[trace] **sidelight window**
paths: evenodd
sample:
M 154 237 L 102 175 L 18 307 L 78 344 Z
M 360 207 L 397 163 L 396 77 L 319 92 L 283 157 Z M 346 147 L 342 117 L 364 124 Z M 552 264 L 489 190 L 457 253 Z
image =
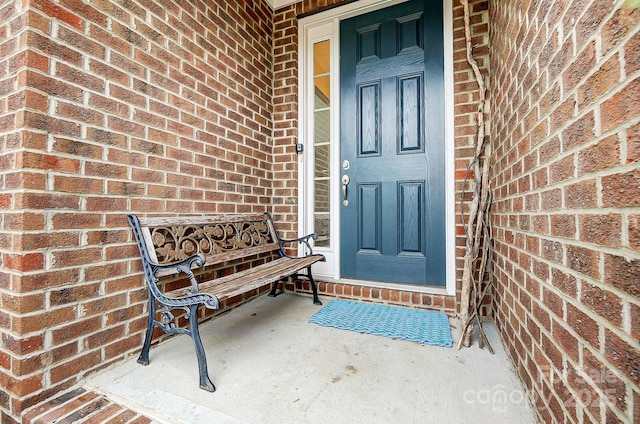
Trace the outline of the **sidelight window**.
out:
M 330 197 L 331 175 L 331 64 L 330 40 L 313 43 L 313 68 L 314 94 L 313 117 L 314 180 L 314 199 L 313 204 L 314 232 L 319 235 L 315 245 L 321 247 L 330 247 L 331 227 L 331 206 Z

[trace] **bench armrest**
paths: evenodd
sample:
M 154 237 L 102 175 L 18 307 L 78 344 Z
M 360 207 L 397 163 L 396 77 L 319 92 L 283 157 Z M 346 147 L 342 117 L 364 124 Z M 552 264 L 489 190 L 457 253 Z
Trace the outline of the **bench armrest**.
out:
M 206 293 L 199 293 L 198 284 L 191 269 L 202 267 L 205 263 L 205 259 L 203 255 L 199 253 L 177 262 L 166 264 L 150 263 L 153 274 L 157 277 L 157 272 L 163 270 L 174 270 L 178 273 L 183 273 L 187 275 L 191 284 L 191 288 L 186 290 L 186 295 L 179 297 L 168 297 L 160 291 L 155 281 L 150 282 L 151 286 L 150 288 L 153 293 L 155 298 L 161 303 L 172 308 L 177 307 L 187 307 L 191 305 L 202 304 L 211 309 L 219 309 L 219 301 L 216 295 Z
M 190 270 L 193 268 L 197 268 L 203 266 L 205 262 L 205 259 L 203 255 L 198 253 L 187 258 L 174 262 L 166 264 L 161 264 L 155 263 L 150 261 L 155 270 L 166 269 L 175 269 L 180 272 L 186 272 L 186 270 Z M 195 263 L 195 267 L 192 265 Z
M 290 255 L 287 255 L 283 246 L 287 243 L 293 243 L 304 244 L 306 251 L 304 257 L 314 255 L 312 247 L 309 241 L 310 239 L 317 240 L 318 238 L 317 234 L 313 233 L 294 239 L 278 239 L 280 246 L 280 251 L 282 256 L 290 257 Z
M 174 270 L 178 273 L 184 273 L 189 279 L 192 287 L 189 291 L 190 294 L 198 294 L 198 284 L 191 269 L 202 267 L 205 263 L 205 259 L 203 255 L 198 253 L 182 260 L 168 264 L 159 264 L 149 261 L 152 269 L 153 275 L 157 277 L 158 272 L 164 270 Z
M 174 307 L 187 307 L 192 305 L 203 304 L 206 308 L 211 309 L 220 309 L 220 303 L 218 298 L 216 295 L 208 293 L 197 293 L 178 298 L 165 298 L 164 303 L 169 306 Z

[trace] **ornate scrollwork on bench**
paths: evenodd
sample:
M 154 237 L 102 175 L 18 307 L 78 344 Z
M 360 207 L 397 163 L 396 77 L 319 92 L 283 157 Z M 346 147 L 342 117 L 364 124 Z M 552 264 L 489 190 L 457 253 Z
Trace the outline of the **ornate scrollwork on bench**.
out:
M 202 225 L 162 226 L 153 228 L 151 235 L 159 264 L 170 263 L 184 259 L 198 253 L 208 256 L 213 254 L 275 243 L 266 221 L 254 221 L 252 222 L 239 222 L 221 223 L 213 225 Z

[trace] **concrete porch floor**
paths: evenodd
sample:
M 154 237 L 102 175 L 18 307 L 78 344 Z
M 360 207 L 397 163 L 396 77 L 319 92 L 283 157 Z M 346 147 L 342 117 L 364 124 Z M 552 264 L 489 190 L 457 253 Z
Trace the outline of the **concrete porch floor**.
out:
M 495 328 L 488 323 L 485 327 L 496 355 L 476 346 L 459 350 L 425 345 L 319 326 L 306 322 L 319 308 L 307 297 L 283 294 L 274 299 L 263 296 L 201 326 L 201 333 L 207 354 L 210 375 L 217 389 L 214 394 L 199 389 L 196 358 L 191 340 L 185 336 L 177 336 L 158 346 L 152 346 L 149 366 L 138 365 L 134 359 L 86 380 L 83 387 L 159 423 L 464 423 L 536 423 L 535 418 L 522 387 L 509 362 Z M 452 321 L 454 341 L 458 341 L 459 323 Z

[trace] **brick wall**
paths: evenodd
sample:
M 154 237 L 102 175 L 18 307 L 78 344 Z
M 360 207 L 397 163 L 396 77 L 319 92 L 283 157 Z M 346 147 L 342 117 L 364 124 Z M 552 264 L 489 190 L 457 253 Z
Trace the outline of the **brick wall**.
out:
M 22 258 L 19 254 L 19 248 L 13 250 L 12 234 L 16 229 L 19 219 L 12 219 L 14 215 L 10 213 L 14 203 L 11 187 L 20 185 L 19 173 L 16 172 L 17 162 L 14 146 L 19 138 L 18 124 L 15 113 L 22 105 L 23 90 L 18 89 L 18 75 L 10 70 L 15 67 L 14 63 L 26 60 L 25 55 L 19 53 L 18 48 L 19 39 L 15 29 L 21 26 L 19 10 L 13 6 L 13 0 L 1 0 L 0 5 L 0 52 L 0 213 L 0 337 L 0 388 L 0 421 L 4 422 L 2 414 L 8 407 L 11 401 L 10 393 L 4 389 L 10 381 L 8 372 L 11 368 L 11 351 L 5 347 L 7 343 L 6 330 L 11 326 L 11 316 L 5 306 L 6 302 L 6 293 L 10 289 L 12 272 L 9 267 L 19 267 L 23 261 L 27 263 L 27 258 Z M 14 346 L 13 351 L 20 350 L 21 346 Z
M 0 361 L 0 410 L 3 422 L 12 422 L 24 409 L 76 383 L 84 376 L 138 352 L 146 319 L 145 291 L 136 252 L 124 213 L 154 214 L 261 211 L 270 208 L 288 236 L 296 234 L 297 200 L 297 13 L 312 11 L 335 1 L 306 1 L 273 14 L 263 2 L 241 1 L 98 1 L 44 0 L 28 3 L 17 0 L 0 0 L 0 139 L 3 166 L 0 172 Z M 473 149 L 475 84 L 465 58 L 461 7 L 454 1 L 454 52 L 456 179 L 459 191 Z M 454 297 L 333 284 L 321 284 L 322 293 L 440 309 L 454 315 L 456 308 Z M 486 0 L 472 2 L 474 41 L 481 66 L 488 68 L 488 5 Z M 459 259 L 464 243 L 461 225 L 456 229 Z
M 297 156 L 294 145 L 298 142 L 297 121 L 298 32 L 297 15 L 310 13 L 341 2 L 326 0 L 306 0 L 276 11 L 274 21 L 274 160 L 276 168 L 274 172 L 276 183 L 282 185 L 282 189 L 274 188 L 274 210 L 287 217 L 287 222 L 297 222 Z M 471 69 L 467 62 L 464 32 L 463 9 L 457 0 L 453 0 L 453 38 L 455 146 L 456 212 L 456 251 L 457 281 L 461 279 L 465 240 L 459 212 L 461 207 L 468 208 L 468 204 L 462 206 L 458 203 L 469 163 L 474 154 L 473 143 L 476 127 L 474 119 L 478 99 L 477 86 Z M 425 294 L 403 290 L 356 286 L 338 283 L 320 283 L 319 292 L 325 295 L 368 300 L 440 310 L 454 316 L 459 309 L 460 289 L 458 284 L 457 297 L 432 294 Z M 471 2 L 471 25 L 474 47 L 474 53 L 483 72 L 488 73 L 489 59 L 488 38 L 488 0 L 476 0 Z M 296 286 L 287 286 L 292 291 L 310 292 L 309 284 L 298 282 Z M 490 301 L 488 298 L 482 312 L 486 315 L 490 315 Z M 467 183 L 466 191 L 472 190 Z
M 145 290 L 125 213 L 155 214 L 262 211 L 270 207 L 272 191 L 272 13 L 265 2 L 241 1 L 58 1 L 44 0 L 33 2 L 0 1 L 0 140 L 2 167 L 0 171 L 0 379 L 0 408 L 3 423 L 13 421 L 25 408 L 75 383 L 86 374 L 121 360 L 140 348 L 145 322 Z
M 496 252 L 494 262 L 496 292 L 494 307 L 495 317 L 512 358 L 542 421 L 581 423 L 640 422 L 640 245 L 639 241 L 640 191 L 640 5 L 633 1 L 542 1 L 490 2 L 490 23 L 492 136 L 495 154 L 493 183 L 495 199 L 493 220 Z

